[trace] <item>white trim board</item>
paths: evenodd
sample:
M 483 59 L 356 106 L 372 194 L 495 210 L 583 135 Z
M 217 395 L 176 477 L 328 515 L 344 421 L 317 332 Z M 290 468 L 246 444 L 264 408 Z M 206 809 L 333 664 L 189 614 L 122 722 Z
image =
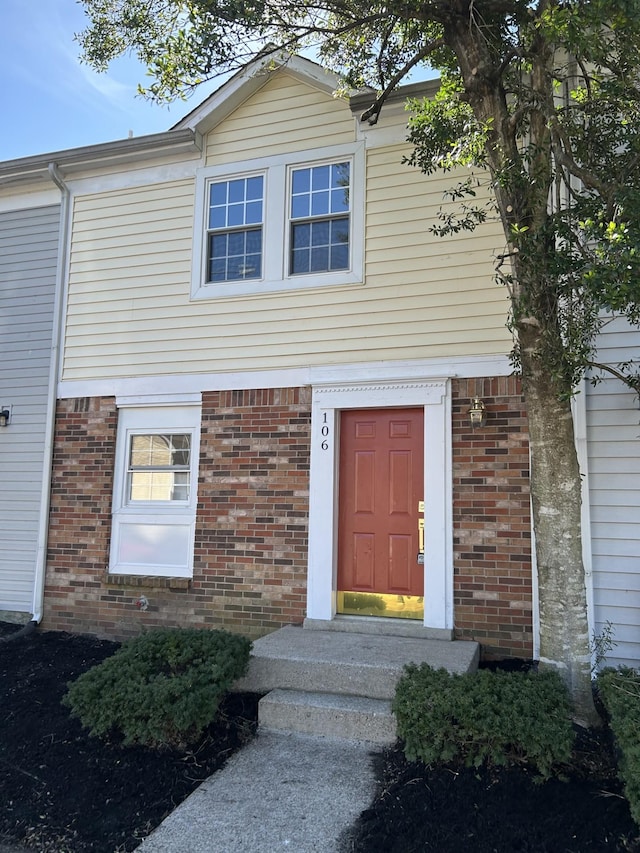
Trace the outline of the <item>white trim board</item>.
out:
M 451 415 L 450 382 L 441 378 L 426 381 L 364 382 L 317 386 L 313 388 L 312 407 L 307 612 L 308 619 L 332 620 L 336 613 L 338 505 L 339 412 L 346 409 L 399 407 L 404 406 L 424 407 L 425 468 L 424 472 L 425 494 L 425 541 L 427 554 L 425 562 L 425 604 L 424 625 L 429 628 L 453 629 L 452 488 L 451 437 L 450 423 Z
M 356 382 L 421 380 L 436 378 L 465 378 L 507 376 L 513 372 L 507 356 L 500 355 L 486 356 L 407 360 L 394 362 L 351 363 L 258 371 L 245 371 L 218 373 L 183 374 L 61 381 L 58 385 L 58 399 L 66 399 L 84 397 L 130 397 L 215 391 L 314 386 Z

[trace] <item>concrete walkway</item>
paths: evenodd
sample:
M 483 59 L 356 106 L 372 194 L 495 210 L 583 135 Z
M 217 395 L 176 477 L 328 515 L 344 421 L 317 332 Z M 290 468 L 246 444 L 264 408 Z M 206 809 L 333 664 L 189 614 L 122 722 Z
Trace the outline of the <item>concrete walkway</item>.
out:
M 304 735 L 261 730 L 255 740 L 233 756 L 224 767 L 207 780 L 176 809 L 137 849 L 141 853 L 276 853 L 281 850 L 296 853 L 335 853 L 348 849 L 349 829 L 362 811 L 372 803 L 376 786 L 371 745 Z

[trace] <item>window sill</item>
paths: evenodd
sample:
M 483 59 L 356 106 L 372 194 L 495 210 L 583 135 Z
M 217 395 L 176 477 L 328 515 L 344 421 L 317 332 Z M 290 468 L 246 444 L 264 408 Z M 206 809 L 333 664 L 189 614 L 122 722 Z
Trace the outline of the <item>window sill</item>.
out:
M 107 573 L 106 578 L 106 582 L 111 585 L 158 589 L 188 590 L 191 585 L 191 578 L 181 577 L 164 577 L 143 575 L 117 574 Z
M 313 274 L 278 280 L 257 280 L 207 284 L 198 286 L 193 289 L 191 297 L 193 301 L 226 297 L 238 297 L 297 291 L 302 292 L 329 287 L 340 287 L 363 283 L 362 274 L 347 271 L 337 273 Z

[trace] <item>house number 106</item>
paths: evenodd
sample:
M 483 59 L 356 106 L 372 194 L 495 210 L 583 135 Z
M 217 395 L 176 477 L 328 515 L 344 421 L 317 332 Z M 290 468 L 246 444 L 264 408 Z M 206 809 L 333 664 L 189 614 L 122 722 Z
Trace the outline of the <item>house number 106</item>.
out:
M 321 428 L 321 432 L 322 438 L 321 446 L 322 450 L 328 450 L 329 445 L 327 439 L 328 435 L 329 437 L 330 430 L 329 426 L 327 422 L 327 413 L 324 413 L 323 418 L 323 424 Z

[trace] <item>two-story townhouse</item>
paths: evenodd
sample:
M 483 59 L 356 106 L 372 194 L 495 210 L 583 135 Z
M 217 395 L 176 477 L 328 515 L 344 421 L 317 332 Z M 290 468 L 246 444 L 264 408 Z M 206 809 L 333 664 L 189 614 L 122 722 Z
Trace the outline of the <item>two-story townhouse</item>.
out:
M 258 61 L 234 77 L 168 133 L 53 156 L 69 211 L 62 267 L 64 306 L 44 602 L 46 627 L 124 637 L 156 624 L 220 626 L 258 636 L 287 623 L 374 620 L 421 627 L 425 636 L 475 638 L 488 654 L 535 655 L 535 586 L 532 575 L 526 418 L 517 379 L 511 376 L 506 294 L 493 280 L 493 258 L 504 242 L 497 223 L 443 239 L 429 233 L 451 178 L 422 175 L 402 162 L 407 153 L 405 88 L 388 105 L 376 127 L 363 126 L 357 119 L 366 97 L 335 98 L 335 78 L 298 56 L 281 65 Z M 585 548 L 587 560 L 613 598 L 591 594 L 593 624 L 603 624 L 612 610 L 625 619 L 623 659 L 637 658 L 636 602 L 620 605 L 620 585 L 639 591 L 637 520 L 620 532 L 630 544 L 617 578 Z M 584 459 L 604 478 L 617 456 L 602 449 L 596 412 L 605 396 L 595 389 L 576 406 Z M 606 554 L 606 519 L 593 523 L 594 553 Z M 629 432 L 628 394 L 617 388 L 613 396 Z M 612 507 L 594 473 L 589 482 L 597 499 Z M 629 440 L 626 450 L 632 471 L 639 451 Z M 0 175 L 21 171 L 18 160 Z M 428 93 L 434 83 L 408 88 Z M 485 421 L 473 426 L 471 410 Z

